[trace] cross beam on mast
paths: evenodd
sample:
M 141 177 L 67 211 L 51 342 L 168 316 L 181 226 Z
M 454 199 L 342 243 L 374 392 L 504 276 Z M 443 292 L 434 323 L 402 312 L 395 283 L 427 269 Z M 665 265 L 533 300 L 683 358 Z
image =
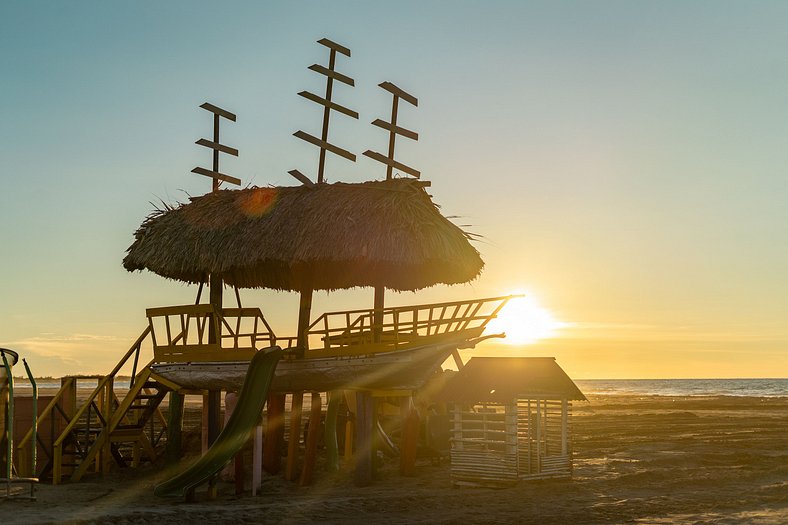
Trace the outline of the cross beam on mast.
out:
M 391 118 L 391 122 L 386 122 L 380 119 L 376 119 L 372 124 L 385 130 L 389 131 L 388 156 L 369 149 L 362 154 L 387 166 L 387 180 L 392 178 L 394 168 L 418 179 L 421 176 L 419 171 L 400 162 L 394 160 L 395 142 L 396 136 L 399 135 L 418 142 L 418 133 L 397 125 L 398 107 L 398 102 L 401 99 L 417 107 L 418 105 L 418 99 L 390 82 L 386 81 L 378 85 L 393 95 Z
M 333 85 L 335 80 L 341 83 L 354 87 L 355 85 L 354 79 L 339 72 L 335 71 L 336 55 L 340 54 L 350 57 L 351 53 L 349 49 L 328 39 L 324 38 L 316 42 L 322 45 L 328 47 L 330 51 L 328 67 L 317 64 L 310 65 L 308 69 L 326 76 L 326 90 L 324 98 L 307 91 L 303 91 L 297 94 L 324 107 L 321 138 L 319 138 L 300 130 L 294 133 L 295 136 L 320 148 L 320 153 L 317 176 L 317 183 L 323 183 L 325 179 L 325 160 L 327 151 L 333 153 L 353 162 L 356 162 L 356 155 L 329 142 L 328 133 L 331 111 L 333 110 L 355 119 L 359 119 L 359 113 L 332 101 Z M 308 186 L 312 185 L 311 180 L 296 169 L 288 172 L 302 183 Z
M 211 149 L 213 154 L 213 164 L 211 170 L 200 167 L 196 167 L 190 171 L 195 173 L 213 178 L 212 191 L 217 192 L 222 181 L 237 185 L 241 185 L 241 180 L 235 177 L 219 172 L 219 153 L 224 153 L 237 157 L 239 153 L 238 149 L 233 148 L 220 143 L 219 132 L 220 118 L 224 118 L 234 122 L 236 121 L 236 115 L 228 111 L 206 102 L 199 106 L 212 113 L 214 118 L 213 135 L 213 140 L 201 138 L 194 143 Z

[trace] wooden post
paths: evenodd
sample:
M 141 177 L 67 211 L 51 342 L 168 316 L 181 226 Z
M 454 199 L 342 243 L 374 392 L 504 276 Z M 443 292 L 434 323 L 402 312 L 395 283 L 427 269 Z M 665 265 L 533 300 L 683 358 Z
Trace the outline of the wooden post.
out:
M 367 486 L 372 483 L 374 470 L 373 459 L 374 406 L 374 397 L 368 392 L 360 391 L 356 393 L 356 435 L 354 483 L 358 486 Z
M 244 487 L 243 452 L 241 449 L 235 456 L 232 465 L 227 465 L 220 475 L 224 479 L 232 479 L 235 484 L 235 494 L 242 494 Z M 225 404 L 224 423 L 226 426 L 236 407 L 238 394 L 234 392 L 227 392 L 225 395 Z
M 339 461 L 337 431 L 337 419 L 341 400 L 343 395 L 342 391 L 333 391 L 328 394 L 328 401 L 325 424 L 324 441 L 326 452 L 326 467 L 328 471 L 337 471 L 339 468 Z
M 263 469 L 270 474 L 274 474 L 278 473 L 281 467 L 281 443 L 283 438 L 284 428 L 284 422 L 285 394 L 275 393 L 270 393 L 267 402 L 267 418 L 265 444 L 263 450 Z
M 291 402 L 290 427 L 288 442 L 288 448 L 285 473 L 285 479 L 293 482 L 296 478 L 296 467 L 298 459 L 302 414 L 303 392 L 292 392 Z
M 213 307 L 214 311 L 214 317 L 209 325 L 209 343 L 221 346 L 221 325 L 218 321 L 222 311 L 222 288 L 223 284 L 220 276 L 211 274 L 210 279 L 210 303 Z M 209 390 L 206 400 L 207 402 L 207 418 L 207 444 L 210 447 L 218 436 L 221 429 L 221 421 L 220 417 L 221 409 L 221 390 Z
M 308 430 L 305 446 L 304 461 L 300 481 L 300 486 L 306 486 L 311 484 L 313 480 L 320 434 L 320 428 L 322 409 L 322 401 L 320 393 L 313 392 L 311 398 L 311 406 Z
M 105 421 L 103 430 L 107 432 L 109 431 L 110 422 L 113 418 L 114 386 L 114 377 L 109 377 L 105 387 L 104 399 L 105 405 L 103 408 L 103 414 Z M 102 474 L 108 474 L 112 460 L 112 444 L 111 435 L 108 434 L 103 449 L 96 460 L 100 462 Z
M 373 332 L 373 342 L 377 343 L 381 341 L 381 337 L 383 329 L 383 315 L 385 292 L 385 286 L 375 286 L 374 291 L 374 301 L 373 324 L 372 328 Z
M 348 468 L 352 466 L 353 462 L 354 436 L 355 430 L 354 426 L 354 422 L 352 419 L 348 419 L 345 426 L 345 436 L 344 459 L 344 465 Z
M 403 397 L 401 400 L 402 431 L 400 449 L 400 473 L 404 476 L 414 476 L 420 426 L 420 421 L 418 412 L 413 404 L 412 397 Z
M 251 491 L 253 496 L 255 496 L 261 487 L 262 477 L 262 457 L 263 443 L 262 424 L 258 424 L 255 428 L 254 434 L 253 455 L 252 487 Z
M 297 346 L 303 351 L 308 350 L 308 340 L 307 331 L 309 327 L 312 303 L 313 289 L 309 287 L 302 290 L 300 296 L 297 335 Z
M 166 464 L 171 465 L 176 464 L 180 459 L 182 451 L 182 437 L 185 396 L 178 392 L 172 391 L 169 396 L 169 403 L 167 427 L 167 440 L 165 454 Z

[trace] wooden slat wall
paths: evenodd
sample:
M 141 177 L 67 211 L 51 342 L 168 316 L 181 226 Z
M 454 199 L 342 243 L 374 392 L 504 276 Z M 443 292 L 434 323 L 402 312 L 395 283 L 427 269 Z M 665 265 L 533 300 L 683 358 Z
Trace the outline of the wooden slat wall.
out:
M 565 400 L 531 399 L 520 399 L 507 405 L 489 403 L 466 407 L 455 405 L 452 412 L 451 466 L 453 483 L 468 485 L 508 485 L 520 479 L 539 479 L 571 476 L 572 458 L 569 420 L 571 412 L 571 403 Z
M 520 478 L 527 479 L 554 477 L 567 477 L 571 475 L 571 441 L 569 420 L 571 413 L 571 403 L 565 400 L 529 399 L 520 399 L 518 403 L 518 456 Z
M 517 411 L 515 405 L 484 404 L 471 407 L 454 406 L 453 419 L 451 462 L 452 479 L 455 484 L 505 485 L 517 482 Z

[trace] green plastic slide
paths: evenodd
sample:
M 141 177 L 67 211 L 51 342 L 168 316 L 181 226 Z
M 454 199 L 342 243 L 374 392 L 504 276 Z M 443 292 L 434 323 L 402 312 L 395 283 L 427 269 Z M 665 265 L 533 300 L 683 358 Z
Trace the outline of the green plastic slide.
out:
M 283 352 L 280 348 L 274 346 L 272 350 L 259 351 L 251 360 L 237 404 L 228 422 L 208 451 L 187 469 L 171 479 L 156 486 L 154 490 L 154 495 L 165 497 L 172 496 L 185 497 L 198 486 L 206 482 L 215 475 L 229 462 L 248 440 L 251 432 L 260 420 L 260 415 L 267 398 L 274 372 Z

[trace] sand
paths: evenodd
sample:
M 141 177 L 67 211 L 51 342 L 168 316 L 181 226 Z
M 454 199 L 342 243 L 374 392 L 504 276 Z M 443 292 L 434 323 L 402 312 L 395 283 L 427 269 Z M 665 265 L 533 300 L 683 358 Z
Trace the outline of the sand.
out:
M 209 502 L 200 491 L 195 503 L 158 499 L 151 494 L 155 483 L 167 477 L 165 470 L 149 466 L 134 470 L 116 471 L 108 476 L 60 486 L 40 485 L 37 502 L 7 501 L 0 502 L 0 524 L 90 523 L 145 524 L 206 523 L 376 523 L 467 523 L 605 524 L 610 523 L 659 524 L 663 523 L 788 524 L 788 398 L 701 398 L 598 396 L 576 406 L 573 421 L 575 471 L 571 480 L 525 482 L 508 489 L 452 488 L 448 462 L 437 465 L 428 459 L 418 460 L 417 477 L 405 478 L 398 474 L 396 459 L 386 459 L 379 471 L 379 479 L 371 487 L 355 488 L 349 474 L 318 472 L 316 484 L 304 489 L 277 476 L 265 475 L 260 496 L 235 495 L 231 483 L 220 483 L 218 499 Z

